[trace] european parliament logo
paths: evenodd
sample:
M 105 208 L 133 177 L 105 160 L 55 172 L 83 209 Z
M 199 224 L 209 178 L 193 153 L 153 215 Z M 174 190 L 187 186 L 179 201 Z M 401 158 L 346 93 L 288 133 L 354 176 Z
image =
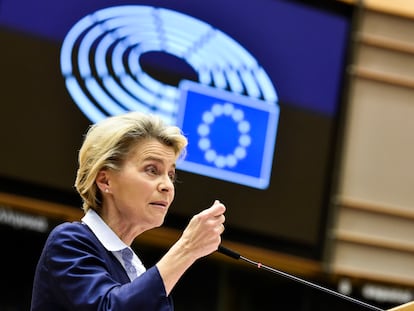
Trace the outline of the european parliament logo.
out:
M 207 23 L 192 16 L 171 9 L 142 5 L 120 5 L 101 9 L 85 16 L 72 26 L 62 43 L 60 59 L 62 73 L 69 93 L 82 112 L 94 123 L 106 117 L 132 111 L 157 114 L 168 124 L 179 125 L 189 137 L 188 157 L 177 167 L 182 170 L 264 190 L 269 184 L 279 115 L 278 96 L 270 78 L 253 55 L 229 35 Z M 146 71 L 139 61 L 144 54 L 155 51 L 173 56 L 191 66 L 197 75 L 198 83 L 184 81 L 178 86 L 164 83 Z
M 181 95 L 177 124 L 189 138 L 189 142 L 186 159 L 179 164 L 178 168 L 187 171 L 256 188 L 263 189 L 268 188 L 271 173 L 279 113 L 279 107 L 274 104 L 188 81 L 180 83 Z

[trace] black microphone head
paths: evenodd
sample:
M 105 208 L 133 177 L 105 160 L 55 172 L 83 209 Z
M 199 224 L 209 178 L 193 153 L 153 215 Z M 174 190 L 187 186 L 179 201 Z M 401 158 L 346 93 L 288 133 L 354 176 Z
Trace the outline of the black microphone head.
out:
M 225 247 L 221 245 L 219 245 L 218 249 L 218 253 L 219 252 L 225 255 L 237 260 L 240 259 L 240 254 L 236 253 L 236 252 Z

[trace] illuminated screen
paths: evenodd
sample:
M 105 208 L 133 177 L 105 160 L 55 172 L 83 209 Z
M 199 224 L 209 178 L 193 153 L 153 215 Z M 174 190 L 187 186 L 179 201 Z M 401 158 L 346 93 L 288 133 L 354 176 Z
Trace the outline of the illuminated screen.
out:
M 339 122 L 343 109 L 341 100 L 352 13 L 350 6 L 334 1 L 318 1 L 314 2 L 271 0 L 215 0 L 202 2 L 189 0 L 139 1 L 56 1 L 2 0 L 0 4 L 0 22 L 2 102 L 0 129 L 2 152 L 0 164 L 1 190 L 70 204 L 79 209 L 81 203 L 73 188 L 77 163 L 77 153 L 88 125 L 110 115 L 136 110 L 159 114 L 167 123 L 180 125 L 189 140 L 187 157 L 178 164 L 178 183 L 174 202 L 165 224 L 181 229 L 191 216 L 218 199 L 227 205 L 225 239 L 241 241 L 281 251 L 291 252 L 319 259 L 330 199 Z

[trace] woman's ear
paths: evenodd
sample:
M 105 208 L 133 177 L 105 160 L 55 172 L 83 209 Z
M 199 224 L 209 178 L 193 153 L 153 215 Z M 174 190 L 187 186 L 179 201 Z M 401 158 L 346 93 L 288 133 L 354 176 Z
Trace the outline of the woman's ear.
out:
M 100 170 L 97 175 L 96 179 L 95 179 L 97 186 L 103 194 L 105 192 L 108 193 L 109 191 L 109 187 L 108 172 L 105 170 Z

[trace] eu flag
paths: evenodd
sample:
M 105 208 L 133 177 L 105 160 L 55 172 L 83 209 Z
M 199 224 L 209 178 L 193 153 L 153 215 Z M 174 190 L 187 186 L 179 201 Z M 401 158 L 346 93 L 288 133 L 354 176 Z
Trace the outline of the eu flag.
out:
M 269 185 L 280 110 L 277 104 L 268 102 L 219 89 L 188 81 L 184 81 L 180 85 L 181 95 L 178 110 L 177 124 L 188 138 L 189 142 L 186 158 L 178 164 L 178 168 L 185 171 L 260 189 L 266 189 Z

